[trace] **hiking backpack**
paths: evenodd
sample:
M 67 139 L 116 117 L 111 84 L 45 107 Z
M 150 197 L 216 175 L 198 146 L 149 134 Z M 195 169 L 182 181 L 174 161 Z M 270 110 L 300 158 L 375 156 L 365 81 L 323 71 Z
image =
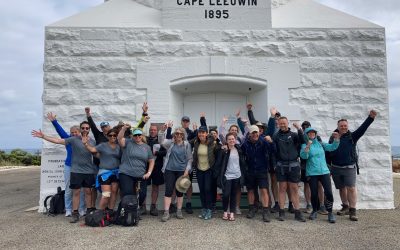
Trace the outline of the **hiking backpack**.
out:
M 117 214 L 115 221 L 115 225 L 116 224 L 124 226 L 137 226 L 139 220 L 138 213 L 138 206 L 137 197 L 134 195 L 125 195 L 121 200 L 118 207 Z
M 58 187 L 57 189 L 57 193 L 54 195 L 50 195 L 45 198 L 44 202 L 44 206 L 48 215 L 54 216 L 58 214 L 61 214 L 65 212 L 65 202 L 64 198 L 65 194 L 65 190 L 62 190 L 61 187 Z M 50 204 L 48 206 L 48 200 L 50 200 Z
M 109 226 L 110 224 L 110 222 L 109 213 L 104 212 L 103 210 L 94 210 L 85 216 L 85 225 L 92 227 L 102 227 Z

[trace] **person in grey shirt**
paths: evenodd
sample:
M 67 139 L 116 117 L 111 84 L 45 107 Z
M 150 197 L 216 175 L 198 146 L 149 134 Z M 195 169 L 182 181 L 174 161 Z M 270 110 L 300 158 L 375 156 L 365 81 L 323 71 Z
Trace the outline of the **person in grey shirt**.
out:
M 97 173 L 97 169 L 93 162 L 93 158 L 91 152 L 88 151 L 82 141 L 82 136 L 88 136 L 90 129 L 89 123 L 85 121 L 80 124 L 81 136 L 65 138 L 65 139 L 50 137 L 46 135 L 40 130 L 39 131 L 33 130 L 32 135 L 33 137 L 37 137 L 56 144 L 71 145 L 73 158 L 72 156 L 70 187 L 73 191 L 73 211 L 70 223 L 75 223 L 79 221 L 79 214 L 78 210 L 80 197 L 80 190 L 83 186 L 85 194 L 85 201 L 87 208 L 87 213 L 88 213 L 96 208 L 91 207 L 92 201 L 92 189 L 95 183 L 94 173 L 95 175 Z M 87 143 L 94 146 L 96 142 L 92 139 L 88 139 Z
M 119 168 L 119 175 L 121 194 L 122 197 L 128 195 L 136 195 L 136 186 L 140 180 L 147 180 L 150 176 L 153 170 L 154 166 L 154 157 L 151 148 L 144 141 L 142 129 L 136 128 L 132 130 L 132 135 L 127 138 L 123 137 L 126 131 L 130 126 L 129 124 L 125 124 L 120 131 L 118 135 L 118 140 L 119 144 L 122 149 L 122 153 L 121 164 Z M 148 164 L 148 170 L 146 169 Z
M 88 151 L 89 150 L 92 154 L 96 154 L 97 158 L 100 160 L 99 165 L 99 171 L 96 180 L 96 188 L 101 188 L 102 196 L 99 205 L 100 209 L 104 209 L 111 214 L 115 206 L 118 189 L 118 180 L 119 168 L 121 156 L 121 151 L 120 147 L 117 143 L 117 129 L 110 129 L 107 133 L 108 142 L 104 142 L 94 147 L 88 143 L 90 139 L 88 136 L 83 136 L 82 141 Z

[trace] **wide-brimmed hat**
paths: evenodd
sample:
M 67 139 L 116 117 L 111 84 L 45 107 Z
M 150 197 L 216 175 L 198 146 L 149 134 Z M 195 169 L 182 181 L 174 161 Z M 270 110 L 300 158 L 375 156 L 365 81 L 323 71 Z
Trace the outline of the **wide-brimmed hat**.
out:
M 186 193 L 190 186 L 191 186 L 191 182 L 189 178 L 189 177 L 180 176 L 177 180 L 175 186 L 177 191 L 181 192 L 182 193 Z

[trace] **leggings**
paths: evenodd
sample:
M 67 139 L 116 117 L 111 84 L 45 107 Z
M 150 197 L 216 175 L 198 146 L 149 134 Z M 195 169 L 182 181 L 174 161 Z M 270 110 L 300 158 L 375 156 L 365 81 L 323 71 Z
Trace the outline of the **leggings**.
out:
M 125 174 L 120 173 L 119 175 L 120 189 L 121 193 L 121 197 L 123 197 L 127 195 L 136 195 L 136 186 L 137 182 L 141 180 L 141 178 L 135 177 L 130 176 Z
M 327 174 L 323 175 L 309 176 L 309 182 L 311 193 L 311 199 L 313 210 L 313 212 L 317 212 L 319 203 L 318 196 L 318 180 L 322 184 L 324 191 L 325 197 L 325 201 L 324 203 L 326 208 L 328 212 L 332 213 L 333 201 L 332 189 L 331 185 L 330 174 Z
M 197 179 L 199 187 L 200 193 L 200 197 L 203 210 L 204 209 L 211 209 L 212 207 L 212 194 L 211 190 L 212 174 L 211 169 L 204 171 L 197 169 Z
M 175 189 L 176 193 L 177 198 L 178 197 L 182 197 L 183 195 L 183 193 L 182 193 L 177 190 L 176 191 L 175 184 L 177 179 L 184 174 L 184 171 L 177 171 L 165 170 L 164 176 L 165 180 L 165 197 L 172 197 L 173 192 Z
M 224 212 L 227 212 L 228 210 L 228 206 L 231 213 L 234 213 L 236 208 L 236 194 L 237 190 L 240 185 L 240 178 L 235 179 L 227 180 L 226 180 L 225 184 L 223 188 L 223 208 Z

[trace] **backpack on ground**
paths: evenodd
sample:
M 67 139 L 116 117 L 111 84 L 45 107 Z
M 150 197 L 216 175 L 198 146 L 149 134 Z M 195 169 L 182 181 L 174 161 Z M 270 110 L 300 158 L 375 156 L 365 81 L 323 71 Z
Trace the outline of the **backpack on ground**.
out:
M 126 226 L 137 226 L 138 224 L 139 219 L 138 214 L 138 204 L 137 197 L 134 195 L 125 195 L 121 200 L 118 207 L 117 214 L 116 218 L 114 223 L 119 225 Z
M 92 227 L 102 227 L 109 226 L 110 224 L 110 218 L 107 217 L 110 215 L 102 210 L 94 210 L 85 216 L 85 225 Z
M 58 187 L 57 189 L 57 193 L 54 195 L 50 195 L 45 198 L 44 202 L 44 206 L 48 215 L 54 216 L 58 214 L 63 214 L 65 211 L 65 199 L 64 201 L 65 194 L 65 190 L 62 190 L 61 187 Z M 48 200 L 50 200 L 50 204 L 48 206 Z

